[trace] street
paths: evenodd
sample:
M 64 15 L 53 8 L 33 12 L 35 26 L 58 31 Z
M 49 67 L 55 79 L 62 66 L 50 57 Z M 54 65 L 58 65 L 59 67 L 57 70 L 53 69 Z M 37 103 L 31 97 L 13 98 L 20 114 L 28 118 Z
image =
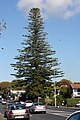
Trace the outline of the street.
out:
M 52 106 L 48 107 L 47 106 L 47 110 L 46 114 L 36 113 L 38 114 L 30 114 L 30 120 L 64 120 L 73 112 L 79 109 L 80 108 L 56 108 Z M 0 104 L 0 111 L 4 116 L 4 105 Z
M 61 116 L 53 115 L 54 114 L 49 114 L 45 113 L 47 114 L 32 114 L 31 116 L 31 120 L 65 120 L 65 117 Z
M 65 107 L 61 108 L 56 108 L 52 106 L 51 106 L 47 108 L 47 113 L 45 114 L 31 114 L 30 116 L 31 120 L 65 120 L 69 115 L 75 111 L 79 110 L 79 108 L 63 108 Z

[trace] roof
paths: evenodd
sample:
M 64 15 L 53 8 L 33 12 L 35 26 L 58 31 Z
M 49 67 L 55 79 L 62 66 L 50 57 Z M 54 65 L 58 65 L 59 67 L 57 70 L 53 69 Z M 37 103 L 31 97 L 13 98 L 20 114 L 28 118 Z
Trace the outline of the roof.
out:
M 24 90 L 10 90 L 13 91 L 18 91 L 16 92 L 26 91 Z
M 27 91 L 23 90 L 12 90 L 9 92 L 14 93 L 25 93 Z
M 80 88 L 80 84 L 76 83 L 78 84 L 71 84 L 71 87 L 74 88 Z

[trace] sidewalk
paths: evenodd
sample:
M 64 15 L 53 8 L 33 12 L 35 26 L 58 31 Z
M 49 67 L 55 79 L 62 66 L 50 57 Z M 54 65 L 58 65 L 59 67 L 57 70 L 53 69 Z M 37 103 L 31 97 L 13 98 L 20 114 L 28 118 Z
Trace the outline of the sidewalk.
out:
M 0 113 L 0 120 L 8 120 L 5 118 L 4 117 L 2 114 L 3 113 Z

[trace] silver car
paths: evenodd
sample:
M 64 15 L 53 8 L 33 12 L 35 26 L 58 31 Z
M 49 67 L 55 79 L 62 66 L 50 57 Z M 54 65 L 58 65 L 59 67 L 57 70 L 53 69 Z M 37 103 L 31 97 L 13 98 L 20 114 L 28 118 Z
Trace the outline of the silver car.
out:
M 41 103 L 33 103 L 33 104 L 29 109 L 30 113 L 36 113 L 37 112 L 46 113 L 46 108 L 45 104 Z
M 8 109 L 8 110 L 6 114 L 7 120 L 11 120 L 22 119 L 30 120 L 29 108 L 28 110 L 25 105 L 21 104 L 13 104 L 9 106 Z

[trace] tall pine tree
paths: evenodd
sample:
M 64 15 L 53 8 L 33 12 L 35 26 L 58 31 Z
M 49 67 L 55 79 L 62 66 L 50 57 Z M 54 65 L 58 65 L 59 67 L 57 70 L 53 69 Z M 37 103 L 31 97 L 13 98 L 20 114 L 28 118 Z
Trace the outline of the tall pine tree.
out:
M 38 8 L 33 8 L 29 11 L 29 15 L 28 17 L 29 23 L 28 27 L 25 27 L 25 28 L 28 32 L 27 34 L 23 35 L 25 39 L 23 40 L 22 44 L 23 48 L 22 49 L 18 49 L 19 55 L 15 57 L 15 58 L 17 62 L 15 64 L 11 64 L 12 68 L 13 66 L 15 71 L 16 70 L 15 74 L 11 74 L 13 75 L 18 79 L 23 79 L 23 81 L 26 80 L 26 91 L 28 95 L 29 96 L 34 99 L 35 98 L 39 97 L 37 96 L 45 97 L 45 90 L 46 86 L 50 87 L 52 80 L 53 77 L 59 77 L 63 76 L 63 71 L 56 67 L 61 63 L 58 63 L 58 60 L 59 59 L 51 57 L 57 52 L 55 50 L 51 50 L 51 48 L 47 41 L 46 42 L 46 37 L 47 33 L 45 32 L 44 31 L 44 24 L 42 16 L 41 18 L 40 9 Z

